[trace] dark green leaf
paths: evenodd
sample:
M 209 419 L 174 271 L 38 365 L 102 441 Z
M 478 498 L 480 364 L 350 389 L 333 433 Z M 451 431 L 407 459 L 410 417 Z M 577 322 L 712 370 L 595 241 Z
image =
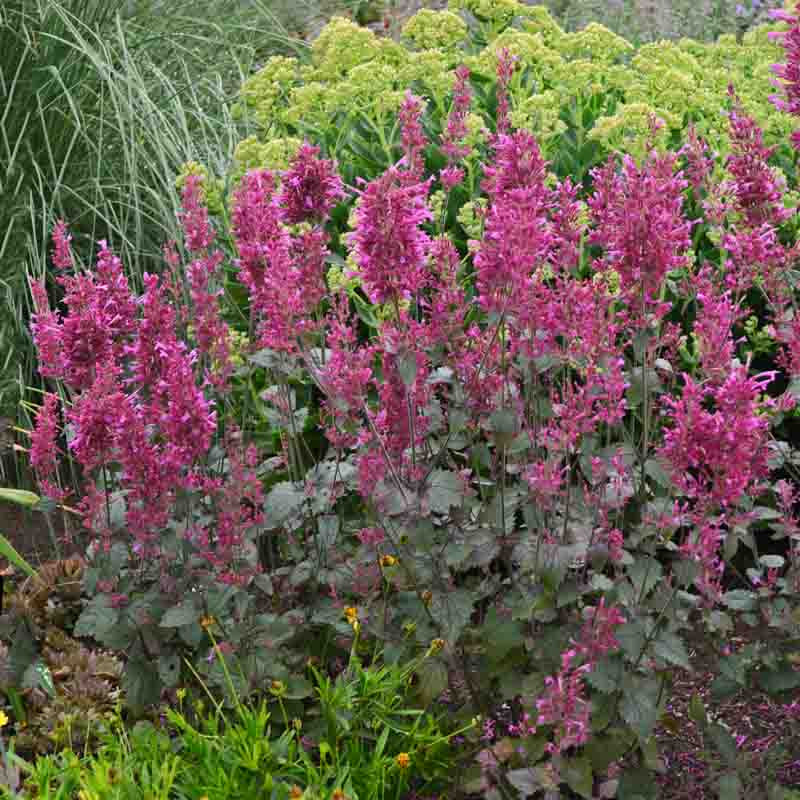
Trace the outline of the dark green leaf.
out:
M 675 665 L 687 670 L 691 670 L 691 666 L 688 653 L 683 642 L 676 634 L 666 631 L 662 631 L 652 643 L 651 648 L 651 653 L 657 658 L 669 664 Z
M 462 504 L 464 496 L 464 486 L 459 476 L 453 471 L 438 469 L 431 473 L 428 484 L 428 500 L 431 511 L 438 514 L 447 514 L 452 507 L 458 507 Z
M 109 595 L 101 594 L 92 599 L 82 612 L 75 625 L 74 634 L 76 638 L 91 637 L 103 643 L 106 634 L 112 630 L 119 620 L 119 612 L 111 607 Z
M 617 800 L 656 800 L 659 794 L 654 775 L 650 770 L 642 767 L 633 767 L 625 770 L 621 777 L 617 793 Z
M 180 657 L 176 654 L 162 655 L 158 660 L 158 671 L 160 679 L 164 686 L 171 688 L 177 685 L 179 681 L 181 672 L 181 664 Z
M 419 690 L 422 700 L 426 705 L 437 699 L 448 686 L 448 670 L 442 662 L 428 657 L 420 666 L 417 672 L 419 679 Z
M 645 598 L 661 580 L 663 576 L 663 571 L 660 563 L 650 556 L 643 556 L 636 559 L 636 561 L 628 567 L 627 573 L 629 578 L 633 584 L 637 597 Z
M 158 672 L 154 662 L 146 660 L 141 656 L 130 659 L 126 664 L 122 680 L 122 686 L 127 704 L 136 711 L 141 711 L 159 701 L 161 687 Z
M 631 675 L 626 678 L 623 687 L 623 698 L 620 705 L 620 711 L 623 718 L 636 734 L 640 742 L 644 742 L 651 736 L 659 716 L 658 704 L 660 695 L 661 683 L 658 679 L 641 677 L 636 675 Z
M 588 758 L 584 757 L 574 757 L 576 758 L 564 759 L 561 772 L 563 778 L 572 790 L 581 796 L 588 799 L 592 798 L 593 778 L 592 766 Z
M 736 772 L 727 772 L 720 777 L 718 788 L 719 792 L 719 800 L 740 800 L 743 788 L 741 780 Z
M 738 757 L 738 750 L 735 739 L 728 729 L 717 723 L 713 723 L 707 727 L 708 733 L 716 748 L 725 761 L 732 767 L 736 764 Z
M 179 604 L 167 610 L 160 622 L 160 626 L 166 628 L 178 628 L 186 625 L 190 625 L 197 622 L 200 616 L 196 608 L 195 602 L 193 597 L 188 597 Z
M 726 592 L 722 595 L 722 601 L 725 606 L 733 610 L 742 611 L 751 611 L 756 609 L 757 605 L 757 595 L 753 592 L 747 590 L 739 589 Z

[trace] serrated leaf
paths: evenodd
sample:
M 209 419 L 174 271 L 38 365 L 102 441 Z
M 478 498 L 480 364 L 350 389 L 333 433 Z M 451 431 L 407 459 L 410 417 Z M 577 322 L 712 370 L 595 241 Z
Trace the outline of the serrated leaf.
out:
M 738 750 L 735 739 L 728 729 L 717 723 L 714 723 L 707 727 L 707 731 L 716 748 L 725 761 L 732 766 L 736 764 L 738 757 Z
M 591 686 L 600 691 L 606 693 L 612 692 L 619 688 L 624 671 L 623 665 L 620 659 L 611 655 L 607 655 L 599 660 L 591 671 L 586 676 L 586 680 Z
M 659 710 L 658 705 L 661 687 L 661 683 L 658 679 L 629 675 L 623 687 L 623 696 L 620 706 L 620 712 L 623 718 L 637 736 L 640 742 L 644 742 L 651 736 L 659 716 Z
M 687 670 L 691 670 L 691 665 L 687 651 L 683 641 L 676 634 L 663 630 L 651 644 L 651 653 L 656 657 L 667 663 L 675 665 Z
M 200 615 L 197 611 L 193 597 L 189 597 L 179 604 L 167 610 L 164 614 L 160 622 L 160 627 L 169 628 L 177 628 L 197 622 Z
M 472 593 L 465 589 L 458 589 L 445 593 L 434 593 L 429 610 L 433 618 L 441 628 L 442 637 L 448 642 L 453 644 L 457 642 L 463 630 L 469 623 L 473 612 L 474 602 Z
M 76 638 L 91 637 L 102 643 L 106 635 L 117 625 L 119 618 L 119 612 L 110 606 L 110 598 L 106 595 L 96 595 L 83 610 L 75 625 L 73 633 Z
M 640 654 L 646 643 L 646 636 L 644 627 L 641 621 L 637 619 L 634 619 L 629 622 L 622 625 L 617 628 L 614 635 L 620 643 L 623 650 L 630 659 L 635 660 L 639 658 Z
M 562 764 L 561 773 L 563 778 L 572 791 L 587 799 L 592 798 L 593 778 L 592 766 L 588 758 L 584 757 L 576 757 L 564 760 Z
M 725 592 L 722 596 L 722 601 L 725 606 L 733 610 L 740 611 L 751 611 L 757 609 L 757 595 L 753 592 L 741 589 Z
M 786 666 L 782 668 L 761 670 L 757 674 L 757 680 L 759 685 L 765 692 L 777 694 L 795 689 L 800 687 L 800 673 L 790 666 Z
M 682 559 L 674 564 L 672 568 L 672 572 L 680 586 L 686 587 L 694 584 L 695 580 L 700 576 L 702 569 L 700 565 L 697 561 L 688 559 Z
M 461 506 L 464 496 L 464 486 L 459 476 L 453 471 L 438 469 L 431 473 L 428 484 L 428 501 L 431 511 L 438 514 L 448 514 L 451 508 Z
M 653 773 L 648 769 L 641 767 L 625 769 L 620 779 L 617 794 L 617 800 L 656 800 L 659 792 Z
M 650 556 L 638 557 L 627 569 L 627 575 L 633 584 L 637 597 L 645 597 L 661 582 L 663 575 L 663 571 L 659 562 L 654 558 Z
M 264 505 L 264 512 L 266 524 L 272 528 L 280 527 L 286 524 L 290 519 L 298 513 L 305 501 L 305 494 L 288 481 L 283 481 L 274 485 L 266 497 Z
M 619 728 L 612 728 L 602 734 L 593 735 L 585 746 L 586 755 L 590 760 L 595 771 L 603 774 L 609 765 L 618 760 L 629 750 L 631 738 L 630 734 Z

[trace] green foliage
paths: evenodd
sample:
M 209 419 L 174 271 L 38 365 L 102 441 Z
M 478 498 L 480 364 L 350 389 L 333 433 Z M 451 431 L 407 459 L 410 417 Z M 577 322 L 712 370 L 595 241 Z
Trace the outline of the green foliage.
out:
M 274 686 L 272 707 L 237 702 L 227 713 L 210 695 L 212 709 L 202 702 L 186 700 L 185 690 L 179 690 L 177 706 L 166 711 L 166 719 L 158 725 L 143 721 L 129 728 L 118 715 L 105 722 L 97 749 L 91 755 L 68 749 L 27 762 L 14 759 L 22 775 L 23 791 L 15 796 L 66 800 L 72 798 L 107 800 L 165 800 L 206 797 L 210 800 L 241 800 L 336 797 L 337 790 L 352 800 L 374 800 L 397 797 L 412 784 L 422 788 L 440 781 L 450 763 L 449 735 L 443 735 L 432 715 L 409 705 L 408 682 L 413 666 L 365 666 L 353 655 L 347 668 L 334 680 L 315 671 L 315 699 L 306 713 L 307 724 L 287 717 L 287 686 Z

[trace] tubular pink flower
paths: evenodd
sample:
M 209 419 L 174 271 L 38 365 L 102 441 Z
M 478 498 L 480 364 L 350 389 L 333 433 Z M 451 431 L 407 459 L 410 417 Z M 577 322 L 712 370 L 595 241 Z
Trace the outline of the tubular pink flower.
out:
M 745 366 L 739 365 L 731 368 L 724 381 L 716 385 L 703 386 L 686 374 L 681 398 L 663 398 L 669 423 L 659 455 L 668 466 L 674 483 L 701 510 L 727 509 L 735 505 L 744 494 L 758 491 L 762 481 L 769 475 L 768 454 L 769 419 L 758 412 L 757 404 L 760 396 L 772 379 L 773 373 L 750 377 Z
M 283 212 L 285 221 L 290 224 L 305 222 L 322 223 L 327 219 L 332 209 L 345 195 L 342 182 L 338 175 L 333 161 L 319 158 L 320 148 L 305 142 L 292 160 L 289 169 L 282 175 L 282 188 L 279 199 Z
M 424 110 L 424 103 L 422 99 L 407 91 L 398 115 L 401 128 L 401 136 L 404 152 L 404 156 L 401 162 L 409 182 L 415 184 L 421 181 L 424 170 L 424 150 L 427 144 L 427 139 L 424 133 L 421 120 Z
M 430 239 L 420 226 L 432 218 L 427 202 L 429 182 L 407 184 L 396 167 L 390 167 L 379 177 L 367 184 L 355 212 L 356 226 L 349 238 L 365 290 L 371 301 L 377 304 L 415 298 L 429 283 L 427 261 Z
M 468 134 L 466 120 L 471 106 L 472 98 L 469 83 L 470 70 L 465 66 L 461 65 L 455 69 L 456 80 L 453 91 L 453 99 L 445 130 L 442 135 L 441 148 L 447 159 L 448 166 L 441 171 L 440 179 L 446 191 L 449 191 L 463 180 L 464 171 L 456 165 L 470 154 L 471 147 L 463 143 Z
M 669 271 L 689 266 L 687 252 L 690 247 L 692 223 L 683 217 L 683 191 L 688 185 L 680 171 L 675 171 L 676 155 L 672 153 L 662 155 L 652 152 L 641 168 L 627 154 L 623 159 L 622 169 L 618 172 L 612 159 L 603 167 L 593 170 L 594 192 L 588 201 L 594 227 L 588 241 L 604 248 L 605 252 L 598 265 L 602 269 L 614 269 L 620 274 L 623 291 L 635 293 L 652 302 L 658 294 L 664 278 Z
M 60 270 L 67 270 L 73 268 L 74 262 L 70 244 L 72 237 L 68 232 L 67 224 L 62 220 L 59 220 L 55 225 L 52 236 L 53 246 L 53 250 L 52 257 L 55 267 Z
M 519 131 L 511 136 L 498 135 L 495 147 L 495 164 L 486 170 L 487 176 L 484 183 L 491 202 L 486 219 L 483 239 L 474 258 L 479 299 L 484 308 L 501 312 L 512 299 L 523 303 L 523 294 L 535 269 L 547 260 L 553 241 L 547 218 L 550 195 L 545 183 L 546 166 L 534 137 L 526 131 Z
M 800 114 L 800 9 L 797 5 L 793 11 L 773 10 L 770 15 L 775 19 L 784 22 L 789 26 L 787 31 L 773 34 L 773 37 L 780 41 L 785 51 L 786 57 L 786 62 L 782 64 L 773 64 L 772 69 L 778 80 L 781 94 L 771 98 L 774 105 L 780 110 L 796 116 Z M 800 130 L 793 132 L 791 138 L 792 144 L 796 149 L 800 149 Z
M 762 130 L 749 115 L 744 112 L 738 99 L 730 89 L 734 104 L 729 116 L 729 125 L 732 151 L 726 162 L 726 168 L 733 177 L 722 186 L 733 196 L 735 210 L 743 215 L 745 224 L 750 228 L 756 228 L 766 223 L 777 227 L 794 213 L 785 207 L 783 201 L 783 188 L 767 163 L 776 148 L 764 147 Z
M 212 228 L 209 220 L 208 211 L 201 199 L 202 179 L 197 175 L 187 175 L 182 192 L 182 211 L 179 216 L 183 229 L 186 248 L 191 253 L 196 253 L 207 250 L 215 240 L 215 233 Z
M 52 478 L 57 468 L 58 456 L 57 440 L 58 436 L 58 414 L 59 400 L 57 395 L 48 392 L 44 396 L 44 402 L 36 418 L 35 425 L 31 433 L 31 444 L 29 454 L 30 463 L 40 481 Z
M 510 125 L 510 118 L 509 113 L 510 109 L 508 88 L 516 65 L 517 57 L 512 55 L 508 49 L 504 48 L 498 55 L 496 94 L 497 98 L 496 121 L 496 133 L 498 137 L 509 133 Z

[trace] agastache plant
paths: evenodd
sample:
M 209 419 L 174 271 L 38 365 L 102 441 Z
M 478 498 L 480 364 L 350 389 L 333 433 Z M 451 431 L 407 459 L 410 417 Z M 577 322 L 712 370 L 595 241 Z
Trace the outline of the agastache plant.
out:
M 229 335 L 220 312 L 219 259 L 196 181 L 186 181 L 183 217 L 190 260 L 184 287 L 147 275 L 143 295 L 135 298 L 105 245 L 98 263 L 103 277 L 71 275 L 65 228 L 58 229 L 55 254 L 64 271 L 65 313 L 48 309 L 44 287 L 35 287 L 34 333 L 46 376 L 69 390 L 70 451 L 86 475 L 85 521 L 95 536 L 103 584 L 82 624 L 107 642 L 121 636 L 140 675 L 145 663 L 224 636 L 223 651 L 250 672 L 248 688 L 278 685 L 310 660 L 304 646 L 336 672 L 336 661 L 354 640 L 397 660 L 426 655 L 416 685 L 427 702 L 444 692 L 471 715 L 483 714 L 483 742 L 508 732 L 513 744 L 504 759 L 481 745 L 480 765 L 513 778 L 593 796 L 597 785 L 630 768 L 636 779 L 657 757 L 654 737 L 676 669 L 691 668 L 683 633 L 693 625 L 724 632 L 741 609 L 745 623 L 767 615 L 774 589 L 791 583 L 775 559 L 762 595 L 728 562 L 779 514 L 793 538 L 796 524 L 791 485 L 770 486 L 776 464 L 792 464 L 773 441 L 793 404 L 777 373 L 797 371 L 799 344 L 789 267 L 795 252 L 781 241 L 784 213 L 758 128 L 738 107 L 730 117 L 731 147 L 724 184 L 716 185 L 708 151 L 696 135 L 681 155 L 648 146 L 641 158 L 611 156 L 590 174 L 590 186 L 554 176 L 532 131 L 512 129 L 509 92 L 514 60 L 500 53 L 495 129 L 484 152 L 463 147 L 470 84 L 466 70 L 458 71 L 450 120 L 438 145 L 425 136 L 428 106 L 411 92 L 398 102 L 396 163 L 345 192 L 334 163 L 306 142 L 285 170 L 250 169 L 232 192 L 233 271 L 246 292 L 250 364 L 269 385 L 260 393 L 282 453 L 264 462 L 229 426 Z M 760 289 L 786 352 L 775 370 L 758 368 L 744 350 L 741 325 Z M 52 468 L 53 401 L 46 401 L 34 449 L 43 478 Z M 465 237 L 446 220 L 472 189 L 481 222 Z M 796 633 L 796 598 L 787 595 L 780 629 Z M 114 559 L 133 564 L 148 576 L 143 589 Z M 317 412 L 321 427 L 312 451 L 304 424 Z M 777 657 L 768 668 L 789 681 L 790 663 Z M 512 720 L 494 719 L 496 697 L 508 703 Z M 352 203 L 348 230 L 341 230 L 338 203 Z M 281 471 L 264 494 L 258 469 Z M 446 196 L 447 212 L 434 220 L 434 194 Z M 109 592 L 130 598 L 130 614 L 111 602 Z M 459 180 L 466 156 L 477 180 Z M 194 317 L 179 306 L 182 293 L 197 307 Z M 267 542 L 267 557 L 258 563 L 252 551 Z M 707 201 L 707 220 L 688 218 Z

